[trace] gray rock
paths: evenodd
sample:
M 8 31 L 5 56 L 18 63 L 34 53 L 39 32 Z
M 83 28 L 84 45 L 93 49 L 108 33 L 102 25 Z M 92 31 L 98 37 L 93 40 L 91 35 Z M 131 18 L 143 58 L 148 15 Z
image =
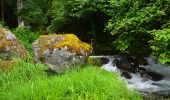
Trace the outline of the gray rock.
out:
M 35 62 L 42 63 L 47 65 L 48 69 L 54 71 L 58 73 L 61 73 L 73 67 L 81 67 L 85 62 L 88 57 L 91 53 L 92 49 L 91 48 L 87 50 L 87 47 L 84 47 L 84 44 L 86 44 L 82 42 L 78 39 L 77 38 L 74 40 L 75 39 L 69 36 L 71 36 L 75 37 L 74 35 L 63 35 L 59 34 L 61 35 L 50 35 L 42 36 L 34 42 L 32 47 L 34 55 L 34 58 Z M 65 43 L 69 43 L 69 45 L 68 45 Z M 61 44 L 64 44 L 64 45 L 61 46 Z M 88 45 L 87 43 L 86 45 Z M 58 46 L 59 44 L 60 46 Z
M 20 58 L 25 60 L 28 59 L 28 51 L 26 49 L 19 41 L 11 31 L 5 28 L 0 28 L 0 60 L 5 61 L 10 61 L 16 58 Z

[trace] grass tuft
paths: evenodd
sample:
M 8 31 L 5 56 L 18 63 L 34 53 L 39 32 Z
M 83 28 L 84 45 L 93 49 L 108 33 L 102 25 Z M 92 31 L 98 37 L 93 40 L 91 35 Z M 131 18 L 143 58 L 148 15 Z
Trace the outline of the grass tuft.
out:
M 45 72 L 45 66 L 40 64 L 37 64 L 27 63 L 23 61 L 19 61 L 15 66 L 13 70 L 11 71 L 5 72 L 1 71 L 0 74 L 0 100 L 78 100 L 107 100 L 137 100 L 141 99 L 139 93 L 127 89 L 126 84 L 126 83 L 120 80 L 116 74 L 108 72 L 99 68 L 88 66 L 83 69 L 76 69 L 69 71 L 64 74 L 60 75 L 52 75 L 48 76 Z

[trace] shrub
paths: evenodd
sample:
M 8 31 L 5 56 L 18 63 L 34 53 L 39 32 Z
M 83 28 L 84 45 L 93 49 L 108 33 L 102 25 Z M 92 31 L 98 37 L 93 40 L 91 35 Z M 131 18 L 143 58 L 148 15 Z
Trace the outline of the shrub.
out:
M 25 27 L 17 27 L 17 28 L 13 30 L 13 31 L 16 36 L 23 44 L 26 48 L 26 50 L 27 48 L 29 52 L 32 53 L 32 46 L 31 46 L 33 41 L 34 41 L 39 37 L 39 33 L 32 32 L 31 30 Z
M 0 27 L 4 27 L 6 24 L 4 21 L 0 21 Z
M 153 35 L 154 39 L 150 41 L 151 45 L 152 53 L 153 55 L 158 57 L 160 61 L 160 62 L 165 63 L 166 63 L 170 64 L 170 30 L 168 27 L 166 30 L 166 28 L 162 30 L 155 30 L 150 33 Z

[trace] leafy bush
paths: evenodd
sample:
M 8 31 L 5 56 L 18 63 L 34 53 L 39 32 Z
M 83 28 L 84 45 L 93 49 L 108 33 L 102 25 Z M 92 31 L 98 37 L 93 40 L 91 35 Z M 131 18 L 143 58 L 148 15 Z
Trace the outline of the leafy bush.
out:
M 7 72 L 0 71 L 0 100 L 8 100 L 12 99 L 21 100 L 43 100 L 41 99 L 56 100 L 72 100 L 83 99 L 92 100 L 90 99 L 96 100 L 100 100 L 98 99 L 105 100 L 107 99 L 112 100 L 112 99 L 117 100 L 123 99 L 130 100 L 140 100 L 141 98 L 139 94 L 137 92 L 130 90 L 126 87 L 126 83 L 119 79 L 117 75 L 103 70 L 99 68 L 91 67 L 87 67 L 83 69 L 79 69 L 66 72 L 64 75 L 59 75 L 47 76 L 45 72 L 44 73 L 45 66 L 40 64 L 35 64 L 28 63 L 21 61 L 19 61 L 14 70 Z
M 29 52 L 32 52 L 32 46 L 31 46 L 33 42 L 34 41 L 39 37 L 39 33 L 35 33 L 30 31 L 31 30 L 25 27 L 17 27 L 17 28 L 13 30 L 13 32 L 16 36 L 23 44 L 26 48 L 26 50 L 27 48 Z
M 149 45 L 148 41 L 149 41 L 152 39 L 151 34 L 150 34 L 147 32 L 155 29 L 159 29 L 170 19 L 167 19 L 169 15 L 169 12 L 166 11 L 170 10 L 170 6 L 166 6 L 165 3 L 170 3 L 168 0 L 146 1 L 145 3 L 145 0 L 137 1 L 121 0 L 120 2 L 116 2 L 117 0 L 115 2 L 111 3 L 112 5 L 110 9 L 111 10 L 113 10 L 107 13 L 112 16 L 106 27 L 107 31 L 108 29 L 112 35 L 116 37 L 115 38 L 113 41 L 113 46 L 118 50 L 122 52 L 129 52 L 133 54 L 143 54 L 145 55 L 150 54 L 151 51 Z M 116 11 L 114 10 L 119 9 Z
M 4 27 L 6 25 L 4 21 L 0 21 L 0 27 Z
M 154 39 L 150 41 L 151 45 L 152 53 L 153 55 L 159 57 L 159 59 L 162 63 L 166 63 L 170 64 L 170 28 L 166 28 L 168 29 L 159 30 L 155 30 L 150 33 L 153 35 Z

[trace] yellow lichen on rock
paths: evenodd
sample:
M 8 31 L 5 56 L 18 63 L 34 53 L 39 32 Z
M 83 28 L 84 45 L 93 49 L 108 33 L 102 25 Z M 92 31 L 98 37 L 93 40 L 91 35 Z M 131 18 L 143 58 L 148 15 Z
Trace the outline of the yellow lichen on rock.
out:
M 68 49 L 71 53 L 75 53 L 81 55 L 87 55 L 91 53 L 92 51 L 92 47 L 88 44 L 80 41 L 78 37 L 76 35 L 72 34 L 54 34 L 52 35 L 41 35 L 38 42 L 41 47 L 42 48 L 38 51 L 39 53 L 38 55 L 40 56 L 42 53 L 48 49 L 52 50 L 55 49 L 60 49 L 58 50 L 64 49 Z
M 2 51 L 3 52 L 8 52 L 13 54 L 14 57 L 14 55 L 23 59 L 27 59 L 28 57 L 28 52 L 25 48 L 18 40 L 12 32 L 5 28 L 0 28 L 0 55 Z
M 13 67 L 16 63 L 16 61 L 14 60 L 10 61 L 0 61 L 0 70 L 7 70 L 12 69 L 12 65 Z
M 82 42 L 78 39 L 78 37 L 73 34 L 68 34 L 64 35 L 62 42 L 61 40 L 60 43 L 56 44 L 55 47 L 56 48 L 60 49 L 63 48 L 67 47 L 71 52 L 75 52 L 75 53 L 84 55 L 89 54 L 91 53 L 92 49 L 92 48 L 89 44 Z
M 32 47 L 34 55 L 34 58 L 35 62 L 47 64 L 48 68 L 49 69 L 59 73 L 65 71 L 73 66 L 83 66 L 83 65 L 88 57 L 92 52 L 92 48 L 90 45 L 80 41 L 78 37 L 76 35 L 72 34 L 55 34 L 51 35 L 43 35 L 38 38 L 33 44 Z

